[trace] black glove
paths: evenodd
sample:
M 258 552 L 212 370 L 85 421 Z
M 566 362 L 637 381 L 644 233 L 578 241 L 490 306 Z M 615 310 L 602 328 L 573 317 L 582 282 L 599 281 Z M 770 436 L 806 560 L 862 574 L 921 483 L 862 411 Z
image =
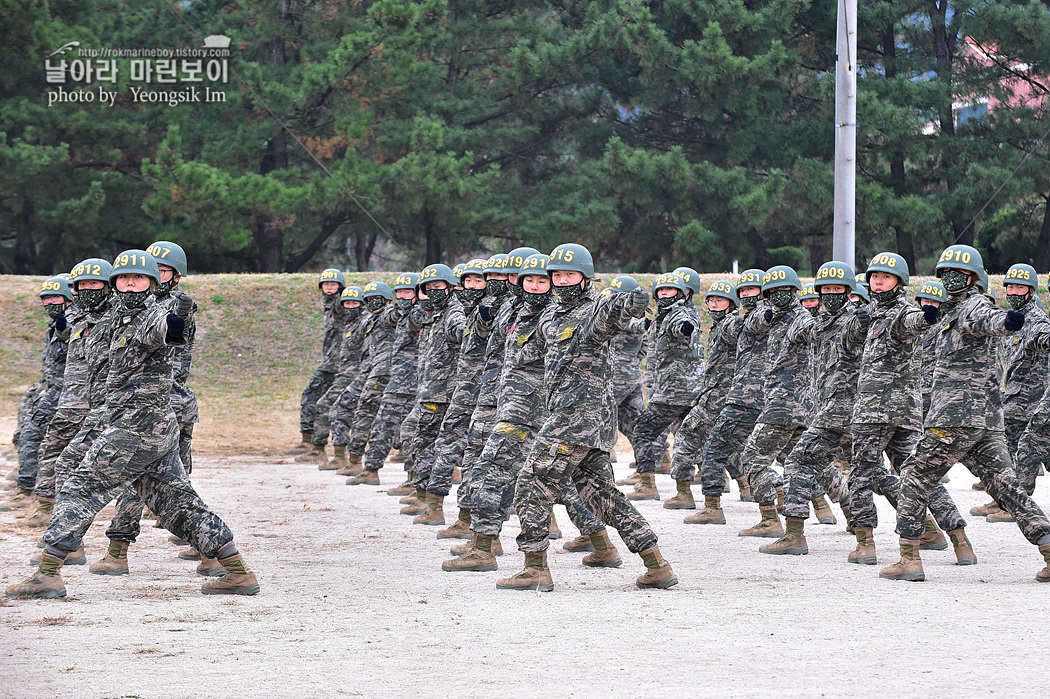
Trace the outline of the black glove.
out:
M 483 322 L 487 323 L 491 322 L 493 317 L 491 311 L 489 307 L 481 304 L 478 308 L 479 315 L 483 321 Z
M 1005 329 L 1012 332 L 1019 330 L 1023 327 L 1025 320 L 1025 316 L 1023 313 L 1011 310 L 1006 311 Z
M 641 317 L 645 312 L 649 304 L 649 293 L 640 287 L 632 290 L 628 303 L 631 314 L 636 317 Z
M 188 319 L 193 310 L 194 303 L 191 297 L 185 294 L 179 294 L 174 313 L 184 319 Z
M 651 318 L 645 318 L 644 321 L 644 326 L 646 331 L 648 331 L 653 322 Z
M 764 313 L 764 320 L 768 323 L 772 322 L 774 314 L 774 310 L 767 308 Z
M 61 331 L 65 330 L 67 326 L 67 320 L 64 313 L 55 317 L 54 323 L 56 330 Z
M 174 314 L 169 314 L 166 319 L 167 323 L 167 327 L 166 342 L 171 343 L 177 343 L 182 341 L 185 324 L 184 318 Z
M 694 330 L 694 326 L 690 322 L 686 322 L 681 325 L 681 333 L 687 337 L 690 337 Z
M 870 316 L 870 312 L 867 306 L 859 306 L 854 311 L 854 315 L 860 324 L 865 328 L 870 325 L 871 318 Z
M 409 316 L 410 321 L 416 325 L 422 326 L 426 319 L 427 315 L 426 311 L 419 306 L 415 306 L 410 313 Z
M 940 308 L 928 304 L 921 306 L 924 314 L 925 322 L 929 325 L 933 325 L 938 321 L 940 313 Z

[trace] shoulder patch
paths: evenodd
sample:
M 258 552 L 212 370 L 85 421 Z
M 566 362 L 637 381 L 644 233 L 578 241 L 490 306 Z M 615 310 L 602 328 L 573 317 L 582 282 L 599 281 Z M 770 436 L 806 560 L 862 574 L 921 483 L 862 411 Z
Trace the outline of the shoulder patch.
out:
M 117 347 L 125 347 L 127 344 L 127 336 L 121 336 L 117 343 Z
M 570 338 L 574 335 L 576 328 L 575 326 L 570 326 L 563 329 L 560 334 L 559 339 L 562 340 L 566 340 Z

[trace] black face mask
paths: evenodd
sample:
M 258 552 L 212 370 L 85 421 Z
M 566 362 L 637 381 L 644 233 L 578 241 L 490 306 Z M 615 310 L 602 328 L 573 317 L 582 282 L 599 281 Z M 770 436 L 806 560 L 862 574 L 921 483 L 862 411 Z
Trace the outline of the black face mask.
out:
M 383 308 L 386 302 L 385 298 L 379 296 L 369 297 L 364 304 L 369 312 L 374 313 Z
M 581 297 L 584 293 L 584 288 L 579 284 L 575 284 L 570 286 L 564 286 L 554 287 L 554 292 L 559 302 L 564 303 L 569 303 Z
M 158 299 L 162 299 L 166 297 L 171 293 L 173 286 L 173 280 L 169 280 L 168 282 L 159 282 L 155 287 L 154 294 Z
M 941 282 L 945 288 L 950 293 L 957 293 L 965 290 L 970 286 L 969 275 L 964 271 L 952 269 L 946 269 L 941 276 Z
M 1013 310 L 1019 311 L 1027 305 L 1030 299 L 1029 295 L 1007 295 L 1007 300 Z
M 47 316 L 52 319 L 56 319 L 65 312 L 65 308 L 64 304 L 52 304 L 44 306 L 44 309 Z
M 150 291 L 134 292 L 126 292 L 116 291 L 117 300 L 125 310 L 132 310 L 144 307 L 150 294 Z
M 395 300 L 395 304 L 397 308 L 403 311 L 407 311 L 411 309 L 413 305 L 413 301 L 410 299 L 399 299 L 401 298 Z
M 879 304 L 887 304 L 895 300 L 899 294 L 900 290 L 896 288 L 891 290 L 882 292 L 869 291 L 869 294 L 872 300 Z
M 709 310 L 708 313 L 711 318 L 713 324 L 716 324 L 720 322 L 729 314 L 729 310 L 716 311 L 714 310 Z
M 473 305 L 480 301 L 484 296 L 486 292 L 486 289 L 470 289 L 464 288 L 464 289 L 456 291 L 457 297 L 461 303 Z
M 541 307 L 548 304 L 550 297 L 550 292 L 540 293 L 535 293 L 522 290 L 522 295 L 526 303 L 534 307 Z
M 345 313 L 348 320 L 354 320 L 361 316 L 364 309 L 361 305 L 357 305 L 359 306 L 348 308 L 344 307 Z
M 679 300 L 679 296 L 677 295 L 670 297 L 658 298 L 656 299 L 657 307 L 662 310 L 666 310 Z
M 741 297 L 741 307 L 745 309 L 752 309 L 756 308 L 759 300 L 759 295 L 753 295 L 755 296 Z
M 818 314 L 819 310 L 819 303 L 817 306 L 807 307 L 806 306 L 806 310 L 814 317 Z
M 829 293 L 821 293 L 821 303 L 829 312 L 833 314 L 838 312 L 845 306 L 849 299 L 848 294 L 844 293 L 835 294 Z
M 771 291 L 768 297 L 770 301 L 776 308 L 781 309 L 788 307 L 794 297 L 790 291 L 786 290 Z
M 106 288 L 100 289 L 80 289 L 77 294 L 77 302 L 80 307 L 86 310 L 91 310 L 99 307 L 105 298 L 107 293 Z
M 490 296 L 499 297 L 506 294 L 508 285 L 507 280 L 493 279 L 488 279 L 486 282 L 486 294 Z
M 430 309 L 441 309 L 448 303 L 451 293 L 448 288 L 444 288 L 440 289 L 432 289 L 426 290 Z
M 507 287 L 512 295 L 521 298 L 524 292 L 522 288 L 519 284 L 511 284 L 508 279 Z

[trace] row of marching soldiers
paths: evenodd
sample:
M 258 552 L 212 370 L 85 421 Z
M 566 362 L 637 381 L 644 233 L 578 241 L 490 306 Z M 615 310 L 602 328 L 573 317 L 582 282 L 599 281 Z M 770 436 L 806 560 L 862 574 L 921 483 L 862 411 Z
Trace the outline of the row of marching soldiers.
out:
M 910 301 L 908 264 L 896 253 L 879 253 L 859 276 L 847 264 L 822 264 L 808 294 L 790 266 L 745 271 L 736 281 L 715 281 L 703 297 L 712 325 L 705 342 L 701 337 L 698 274 L 686 267 L 661 275 L 654 281 L 655 314 L 650 314 L 650 295 L 629 277 L 617 277 L 599 294 L 591 254 L 580 245 L 564 244 L 546 255 L 527 248 L 465 264 L 459 274 L 442 264 L 400 276 L 392 290 L 380 283 L 345 288 L 338 270 L 326 270 L 318 281 L 327 304 L 325 360 L 302 395 L 300 458 L 347 476 L 349 485 L 376 485 L 389 450 L 398 445 L 409 478 L 392 490 L 418 524 L 445 525 L 444 503 L 460 467 L 459 517 L 437 537 L 466 539 L 441 566 L 446 571 L 496 571 L 502 525 L 515 510 L 522 528 L 516 544 L 526 557 L 523 571 L 497 582 L 500 589 L 553 590 L 546 554 L 550 538 L 561 536 L 550 510 L 559 501 L 582 534 L 564 548 L 587 553 L 584 565 L 618 567 L 623 563 L 606 527 L 612 527 L 646 566 L 638 587 L 670 588 L 679 581 L 657 546 L 657 536 L 631 502 L 661 498 L 654 479 L 671 430 L 675 434 L 670 470 L 678 489 L 665 508 L 698 509 L 691 488 L 699 480 L 704 506 L 685 523 L 725 525 L 721 499 L 731 475 L 741 485 L 741 497 L 759 505 L 760 521 L 739 535 L 772 539 L 762 553 L 797 555 L 809 552 L 803 527 L 812 506 L 821 522 L 835 522 L 824 494 L 839 504 L 857 541 L 848 562 L 875 565 L 876 493 L 896 507 L 901 559 L 880 572 L 885 579 L 924 580 L 920 550 L 953 548 L 960 566 L 978 562 L 962 516 L 940 481 L 958 461 L 976 473 L 994 501 L 971 512 L 1016 523 L 1048 562 L 1035 579 L 1050 582 L 1050 523 L 1030 497 L 1050 442 L 1050 393 L 1046 392 L 1050 323 L 1039 307 L 1036 271 L 1025 264 L 1012 267 L 1005 278 L 1010 310 L 999 309 L 987 294 L 987 276 L 978 250 L 955 244 L 944 251 L 937 264 L 938 282 L 925 282 Z M 618 430 L 630 437 L 637 462 L 630 493 L 616 489 L 610 461 Z M 330 460 L 325 449 L 330 426 L 335 453 Z M 645 352 L 645 378 L 639 368 L 639 351 Z
M 0 510 L 24 510 L 15 521 L 27 527 L 47 527 L 36 545 L 41 549 L 30 561 L 37 569 L 26 581 L 5 588 L 8 598 L 65 598 L 64 566 L 88 563 L 82 540 L 95 517 L 110 501 L 116 500 L 114 519 L 105 532 L 109 542 L 106 554 L 88 567 L 92 573 L 113 576 L 129 574 L 128 550 L 139 534 L 145 507 L 156 517 L 156 526 L 172 532 L 171 542 L 191 546 L 178 557 L 199 562 L 195 573 L 206 577 L 201 593 L 253 595 L 260 591 L 255 575 L 249 570 L 226 524 L 201 500 L 190 483 L 192 428 L 197 419 L 196 397 L 187 385 L 196 332 L 196 303 L 178 287 L 187 270 L 186 252 L 174 242 L 156 241 L 145 250 L 129 249 L 109 261 L 99 258 L 84 259 L 67 274 L 46 280 L 39 294 L 49 321 L 45 341 L 42 377 L 21 400 L 15 438 L 19 459 L 13 494 Z

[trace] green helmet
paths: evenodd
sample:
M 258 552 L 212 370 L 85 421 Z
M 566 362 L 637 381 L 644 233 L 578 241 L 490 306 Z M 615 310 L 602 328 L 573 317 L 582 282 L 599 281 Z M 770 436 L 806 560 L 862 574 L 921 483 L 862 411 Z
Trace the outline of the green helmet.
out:
M 983 293 L 988 294 L 989 288 L 989 280 L 987 270 L 982 268 L 977 273 L 977 282 L 976 284 L 979 290 Z
M 457 265 L 457 267 L 462 267 L 460 278 L 465 274 L 473 274 L 484 278 L 484 273 L 487 262 L 485 259 L 476 258 L 463 265 Z
M 102 281 L 109 284 L 112 271 L 112 265 L 106 260 L 99 258 L 90 258 L 81 262 L 71 270 L 69 282 L 75 290 L 78 282 L 85 281 Z
M 854 292 L 858 296 L 865 302 L 870 302 L 870 296 L 869 291 L 867 286 L 861 285 L 858 284 Z
M 827 285 L 841 285 L 847 287 L 850 292 L 855 292 L 857 287 L 855 272 L 851 266 L 845 263 L 836 261 L 823 263 L 818 269 L 813 284 L 816 293 L 819 294 L 822 286 Z
M 340 303 L 349 300 L 359 301 L 363 303 L 364 299 L 364 291 L 360 286 L 351 285 L 353 286 L 344 287 L 340 294 Z
M 800 290 L 802 286 L 801 282 L 796 272 L 790 266 L 784 265 L 777 265 L 766 271 L 764 275 L 761 288 L 764 296 L 768 290 L 776 288 L 788 286 Z
M 673 273 L 678 274 L 683 280 L 688 290 L 695 295 L 700 293 L 701 289 L 699 275 L 694 269 L 687 267 L 679 267 L 673 270 Z
M 752 268 L 741 273 L 736 286 L 737 291 L 743 287 L 753 286 L 761 288 L 763 279 L 765 275 L 765 271 L 757 268 Z
M 871 273 L 876 271 L 883 272 L 896 276 L 901 280 L 902 285 L 907 286 L 909 283 L 909 274 L 908 265 L 904 258 L 896 253 L 888 252 L 883 252 L 876 255 L 872 258 L 864 275 L 865 283 L 869 283 Z
M 419 281 L 419 276 L 417 273 L 409 272 L 398 274 L 395 280 L 393 290 L 407 289 L 415 291 L 417 285 Z
M 318 287 L 321 288 L 321 283 L 334 281 L 338 283 L 341 291 L 346 285 L 344 275 L 340 270 L 333 268 L 328 268 L 320 273 L 318 281 Z
M 1019 263 L 1011 266 L 1008 270 L 1003 281 L 1004 286 L 1010 284 L 1024 285 L 1036 290 L 1038 289 L 1038 276 L 1034 268 L 1027 264 Z
M 68 281 L 71 274 L 67 273 L 60 273 L 54 276 L 64 279 Z
M 485 273 L 507 274 L 508 255 L 504 253 L 500 253 L 491 256 L 486 262 L 484 269 Z
M 810 283 L 804 285 L 799 295 L 799 300 L 813 299 L 819 301 L 819 295 L 815 288 L 814 284 Z
M 705 300 L 709 297 L 719 297 L 727 299 L 732 303 L 734 307 L 739 305 L 739 300 L 736 291 L 736 286 L 729 281 L 719 280 L 712 283 L 705 296 Z
M 668 272 L 662 274 L 655 278 L 652 287 L 652 293 L 655 298 L 658 289 L 663 288 L 672 288 L 682 293 L 683 298 L 688 294 L 688 289 L 683 278 L 677 274 L 672 272 Z
M 507 254 L 506 273 L 511 274 L 520 274 L 525 260 L 530 256 L 540 254 L 538 250 L 530 247 L 520 247 Z
M 621 275 L 614 278 L 609 284 L 609 289 L 615 292 L 627 293 L 632 291 L 640 286 L 637 280 L 630 276 L 626 275 Z
M 983 259 L 979 251 L 969 245 L 952 245 L 945 249 L 938 259 L 935 269 L 936 276 L 940 277 L 945 269 L 957 269 L 973 273 L 979 276 L 984 270 Z
M 160 284 L 160 276 L 156 261 L 153 256 L 143 250 L 131 249 L 123 252 L 116 256 L 113 263 L 109 281 L 112 286 L 117 276 L 125 274 L 141 274 L 152 278 L 156 284 Z
M 868 288 L 869 284 L 867 278 L 866 273 L 860 273 L 855 276 L 855 283 L 857 288 Z
M 174 243 L 166 241 L 157 241 L 147 247 L 147 252 L 153 255 L 158 264 L 162 264 L 174 268 L 180 276 L 186 276 L 188 268 L 187 257 L 182 247 Z
M 441 264 L 435 264 L 425 267 L 421 272 L 419 281 L 416 287 L 425 287 L 425 284 L 434 281 L 444 281 L 451 287 L 456 286 L 459 282 L 452 270 L 447 265 Z
M 456 279 L 455 285 L 461 285 L 461 279 L 463 271 L 466 267 L 465 263 L 459 263 L 452 268 L 453 275 Z
M 592 279 L 595 275 L 593 261 L 591 254 L 584 246 L 574 243 L 567 243 L 556 246 L 552 251 L 547 267 L 548 272 L 559 271 L 579 271 L 586 279 Z
M 67 280 L 61 277 L 56 276 L 48 279 L 43 283 L 39 295 L 41 298 L 49 296 L 61 296 L 72 303 L 74 297 Z
M 366 299 L 373 296 L 381 296 L 387 300 L 394 300 L 394 295 L 389 285 L 383 282 L 368 282 L 363 289 L 363 298 Z
M 916 300 L 925 299 L 937 301 L 942 303 L 946 301 L 947 295 L 945 288 L 940 282 L 934 281 L 924 281 L 916 295 Z
M 519 272 L 519 276 L 538 275 L 548 276 L 547 267 L 549 256 L 542 253 L 537 252 L 526 257 L 523 261 Z

